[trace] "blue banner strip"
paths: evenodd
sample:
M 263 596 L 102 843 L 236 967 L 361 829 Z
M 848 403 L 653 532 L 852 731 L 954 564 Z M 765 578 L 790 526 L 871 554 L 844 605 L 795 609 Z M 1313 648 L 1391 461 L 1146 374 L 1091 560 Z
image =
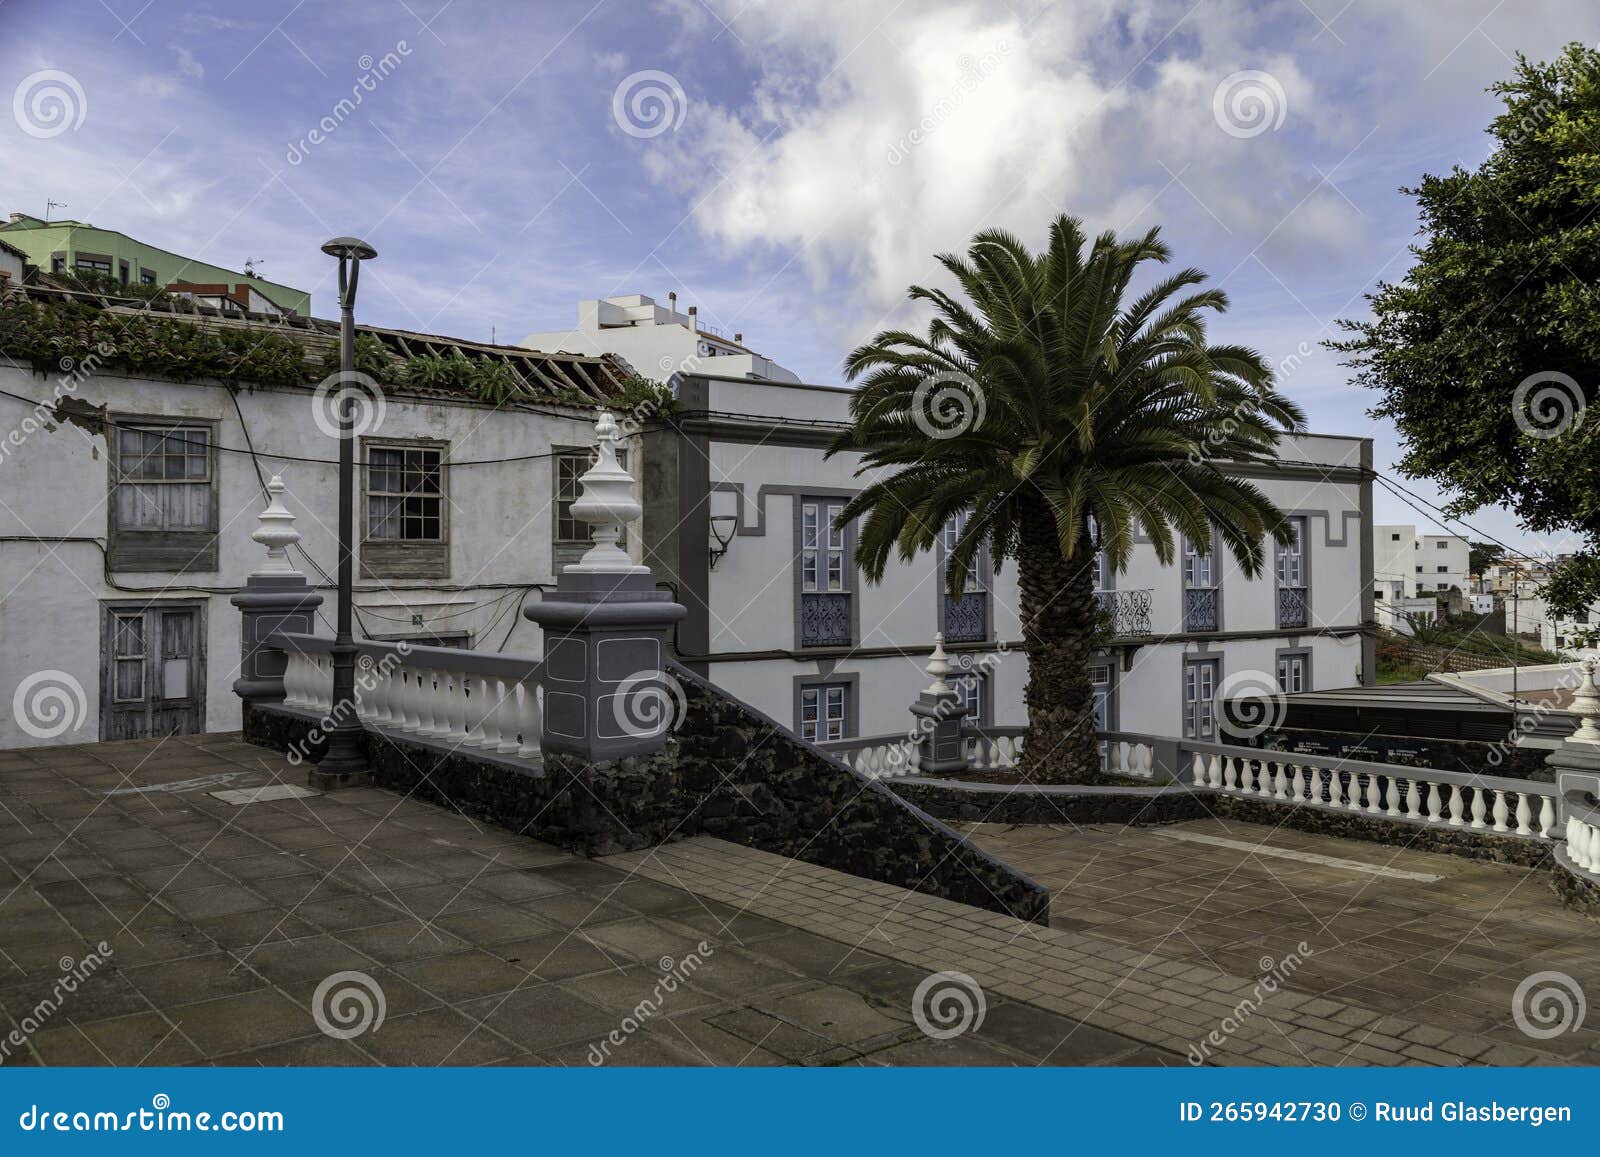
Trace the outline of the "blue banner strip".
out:
M 1269 1145 L 1294 1154 L 1399 1152 L 1437 1140 L 1452 1154 L 1534 1151 L 1591 1152 L 1600 1136 L 1600 1082 L 1594 1069 L 727 1069 L 65 1069 L 0 1071 L 0 1153 L 96 1149 L 102 1152 L 174 1151 L 188 1146 L 302 1153 L 455 1151 L 509 1145 L 520 1153 L 577 1153 L 639 1150 L 653 1157 L 672 1155 L 848 1154 L 1081 1152 L 1085 1144 L 1115 1146 L 1107 1152 L 1261 1152 Z

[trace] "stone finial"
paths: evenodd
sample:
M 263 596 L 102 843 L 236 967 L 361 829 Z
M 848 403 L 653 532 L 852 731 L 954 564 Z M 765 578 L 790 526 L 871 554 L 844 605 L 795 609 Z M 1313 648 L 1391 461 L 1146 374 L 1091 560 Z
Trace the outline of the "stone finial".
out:
M 944 679 L 951 669 L 944 649 L 942 633 L 936 633 L 934 649 L 925 670 L 933 678 L 933 682 L 927 689 L 927 694 L 934 696 L 941 696 L 953 694 L 953 690 Z
M 286 488 L 280 476 L 274 475 L 266 485 L 270 501 L 258 516 L 258 527 L 251 535 L 252 539 L 267 548 L 267 560 L 254 574 L 264 576 L 286 576 L 299 574 L 288 559 L 287 548 L 301 540 L 301 535 L 294 527 L 295 517 L 283 503 L 282 496 Z
M 1579 689 L 1574 693 L 1571 708 L 1579 717 L 1580 725 L 1570 737 L 1567 741 L 1600 745 L 1600 691 L 1597 687 L 1595 679 L 1595 660 L 1587 660 L 1582 665 L 1584 674 Z
M 618 542 L 624 526 L 640 517 L 643 508 L 633 496 L 634 478 L 618 463 L 616 450 L 621 438 L 617 422 L 611 412 L 603 410 L 596 423 L 598 452 L 595 464 L 578 479 L 583 491 L 570 507 L 572 515 L 592 525 L 592 546 L 577 564 L 569 565 L 566 570 L 581 573 L 637 573 L 647 571 L 646 567 L 634 565 Z

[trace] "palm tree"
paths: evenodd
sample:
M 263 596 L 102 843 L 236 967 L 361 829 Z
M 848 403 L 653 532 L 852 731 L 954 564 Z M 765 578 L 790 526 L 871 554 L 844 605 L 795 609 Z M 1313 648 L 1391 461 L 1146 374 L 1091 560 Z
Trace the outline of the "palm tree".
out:
M 1163 564 L 1173 563 L 1180 534 L 1207 553 L 1217 535 L 1249 576 L 1262 572 L 1267 534 L 1286 542 L 1292 532 L 1283 514 L 1255 487 L 1222 464 L 1271 463 L 1280 434 L 1303 429 L 1303 412 L 1274 388 L 1271 366 L 1253 349 L 1206 342 L 1206 314 L 1226 310 L 1226 297 L 1193 268 L 1174 273 L 1125 303 L 1131 281 L 1142 264 L 1170 259 L 1157 229 L 1128 242 L 1105 232 L 1089 245 L 1079 220 L 1063 215 L 1051 225 L 1048 249 L 1037 256 L 1007 231 L 991 230 L 976 235 L 966 257 L 938 256 L 968 299 L 913 285 L 908 296 L 933 308 L 926 336 L 890 329 L 849 354 L 846 375 L 860 384 L 851 404 L 853 428 L 837 437 L 827 453 L 859 452 L 870 481 L 841 511 L 839 526 L 863 517 L 856 556 L 869 581 L 880 582 L 892 550 L 905 562 L 932 548 L 950 518 L 962 528 L 948 557 L 947 587 L 959 596 L 972 563 L 986 546 L 996 567 L 1011 558 L 1018 566 L 1023 641 L 1028 659 L 1028 730 L 1021 770 L 1025 778 L 1049 782 L 1083 781 L 1098 773 L 1090 663 L 1100 617 L 1095 594 L 1098 551 L 1116 571 L 1125 569 L 1137 533 L 1145 535 Z

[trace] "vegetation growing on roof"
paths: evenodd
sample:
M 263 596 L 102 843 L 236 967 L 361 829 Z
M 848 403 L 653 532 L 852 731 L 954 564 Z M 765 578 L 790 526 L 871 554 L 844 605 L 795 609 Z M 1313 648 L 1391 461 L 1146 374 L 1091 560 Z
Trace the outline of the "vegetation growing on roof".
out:
M 205 325 L 160 312 L 111 312 L 97 303 L 66 296 L 15 293 L 0 304 L 0 353 L 28 362 L 37 372 L 49 374 L 86 364 L 182 380 L 215 379 L 243 386 L 307 387 L 339 370 L 339 350 L 336 338 L 320 361 L 307 361 L 307 337 L 324 344 L 333 336 L 324 322 L 312 333 L 304 324 L 282 331 L 264 326 Z M 575 386 L 530 387 L 529 380 L 549 382 L 561 375 L 513 361 L 517 355 L 467 356 L 459 350 L 405 357 L 373 332 L 359 332 L 355 344 L 355 367 L 381 385 L 454 393 L 499 405 L 517 401 L 552 402 L 586 408 L 597 406 L 597 398 Z M 671 392 L 656 383 L 629 377 L 612 406 L 625 412 L 644 406 L 651 415 L 667 412 Z M 116 296 L 127 303 L 129 286 L 99 284 L 100 275 L 85 273 L 57 279 L 82 292 Z M 581 372 L 568 365 L 567 375 L 616 388 L 615 371 Z

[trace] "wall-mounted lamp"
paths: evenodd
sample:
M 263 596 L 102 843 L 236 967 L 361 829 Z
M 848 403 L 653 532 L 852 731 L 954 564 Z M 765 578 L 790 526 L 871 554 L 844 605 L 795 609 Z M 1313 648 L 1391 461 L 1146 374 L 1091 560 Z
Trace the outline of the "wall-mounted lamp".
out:
M 727 553 L 737 528 L 737 514 L 712 515 L 709 520 L 711 534 L 716 543 L 709 548 L 709 569 L 714 570 L 721 558 Z

